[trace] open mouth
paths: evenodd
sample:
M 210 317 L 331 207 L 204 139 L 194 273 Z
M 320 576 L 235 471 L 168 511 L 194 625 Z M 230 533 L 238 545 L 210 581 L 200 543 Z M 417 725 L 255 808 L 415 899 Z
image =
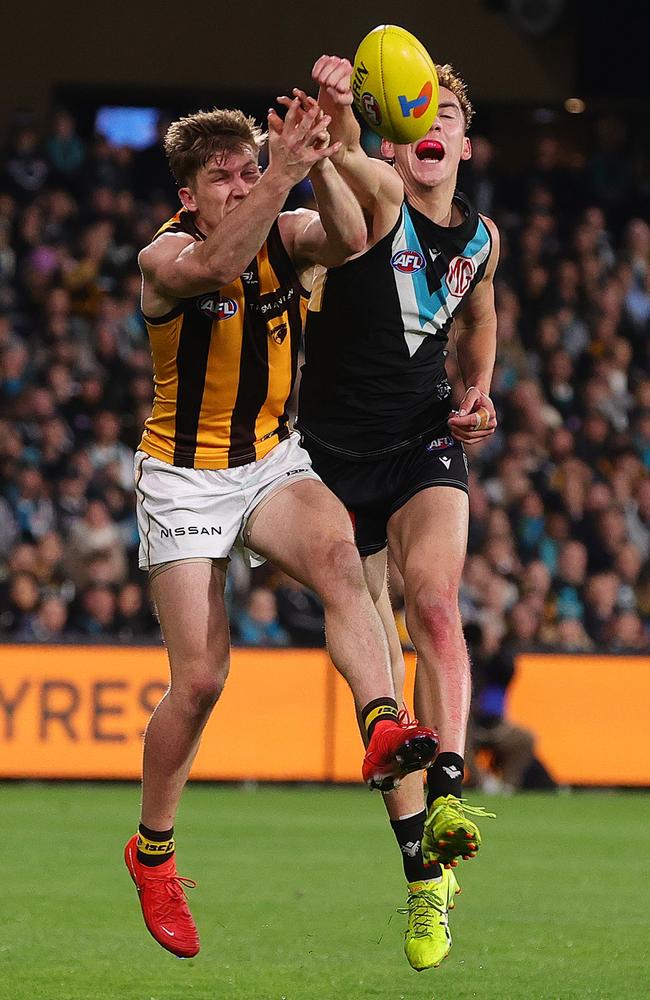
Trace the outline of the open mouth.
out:
M 439 141 L 430 139 L 424 139 L 416 147 L 415 152 L 418 159 L 422 161 L 427 160 L 439 161 L 443 159 L 445 152 L 444 148 Z

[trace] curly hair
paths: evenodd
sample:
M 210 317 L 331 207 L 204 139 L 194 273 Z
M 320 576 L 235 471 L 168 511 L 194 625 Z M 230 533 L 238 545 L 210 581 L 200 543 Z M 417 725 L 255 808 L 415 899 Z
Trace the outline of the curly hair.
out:
M 436 71 L 438 76 L 439 86 L 449 90 L 457 98 L 464 116 L 465 122 L 465 131 L 469 130 L 475 112 L 468 94 L 466 82 L 455 72 L 451 64 L 446 64 L 442 65 L 436 64 Z

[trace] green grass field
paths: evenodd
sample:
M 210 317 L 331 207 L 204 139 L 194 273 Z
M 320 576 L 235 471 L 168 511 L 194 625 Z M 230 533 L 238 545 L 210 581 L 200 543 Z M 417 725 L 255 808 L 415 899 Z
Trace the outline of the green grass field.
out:
M 4 859 L 1 891 L 0 996 L 4 1000 L 376 1000 L 640 1000 L 650 995 L 648 968 L 650 795 L 622 794 L 529 795 L 486 802 L 498 812 L 499 820 L 485 823 L 485 845 L 478 860 L 458 866 L 463 892 L 450 921 L 455 941 L 450 957 L 438 970 L 415 974 L 402 954 L 403 917 L 394 913 L 404 896 L 400 861 L 378 796 L 361 789 L 236 789 L 194 786 L 187 789 L 177 827 L 180 872 L 198 879 L 190 901 L 203 941 L 198 959 L 182 962 L 160 949 L 144 929 L 134 889 L 120 855 L 138 814 L 138 789 L 133 785 L 0 785 Z

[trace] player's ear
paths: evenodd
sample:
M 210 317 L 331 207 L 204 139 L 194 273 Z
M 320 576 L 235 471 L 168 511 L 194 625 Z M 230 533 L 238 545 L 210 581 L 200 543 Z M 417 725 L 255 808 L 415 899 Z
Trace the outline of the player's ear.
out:
M 380 148 L 382 157 L 387 160 L 393 161 L 395 156 L 394 148 L 394 144 L 390 141 L 386 139 L 382 139 Z
M 471 140 L 466 136 L 463 139 L 463 145 L 461 155 L 461 160 L 468 160 L 471 158 L 472 154 Z
M 197 210 L 197 206 L 191 189 L 187 187 L 183 187 L 178 190 L 179 197 L 183 205 L 188 211 L 193 212 Z

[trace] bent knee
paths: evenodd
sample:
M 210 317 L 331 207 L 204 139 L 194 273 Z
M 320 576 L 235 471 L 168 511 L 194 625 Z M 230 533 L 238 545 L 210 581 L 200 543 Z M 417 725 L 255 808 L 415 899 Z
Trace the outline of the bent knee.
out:
M 195 670 L 179 679 L 172 680 L 171 691 L 174 700 L 181 703 L 185 711 L 192 717 L 201 718 L 208 715 L 220 697 L 223 691 L 228 672 L 228 661 L 215 668 Z
M 339 538 L 318 548 L 314 556 L 315 573 L 313 587 L 324 602 L 333 601 L 344 598 L 352 590 L 366 592 L 366 585 L 359 553 L 353 541 Z
M 442 645 L 452 637 L 457 638 L 462 632 L 457 586 L 451 584 L 433 588 L 426 586 L 417 588 L 412 595 L 407 596 L 406 606 L 407 612 L 407 627 L 421 634 L 423 633 L 437 645 Z

